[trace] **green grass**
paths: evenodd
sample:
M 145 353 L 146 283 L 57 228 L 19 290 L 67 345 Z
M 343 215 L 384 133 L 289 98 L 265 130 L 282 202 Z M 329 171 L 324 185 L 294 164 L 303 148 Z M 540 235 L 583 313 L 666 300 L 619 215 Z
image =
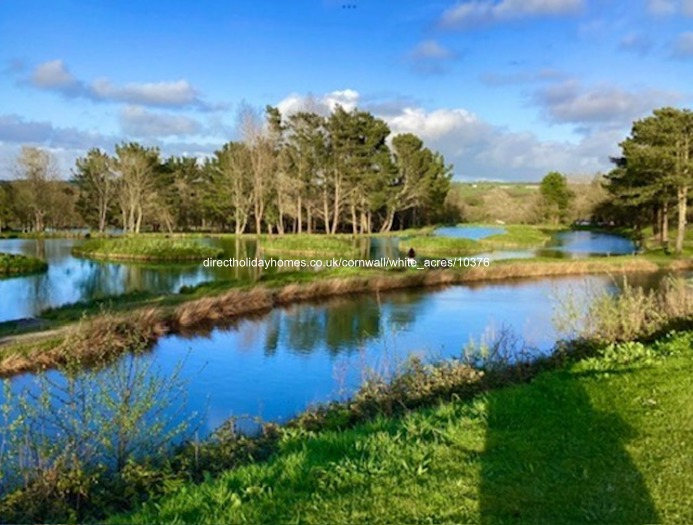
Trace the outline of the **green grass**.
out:
M 552 234 L 566 229 L 564 227 L 548 225 L 535 226 L 525 225 L 506 225 L 502 227 L 506 230 L 504 233 L 492 235 L 481 240 L 482 245 L 495 249 L 511 247 L 513 248 L 522 247 L 542 246 L 550 240 Z
M 16 254 L 0 253 L 0 277 L 45 272 L 48 268 L 48 264 L 44 261 L 40 259 L 23 255 Z
M 354 257 L 358 255 L 358 249 L 353 238 L 347 235 L 331 236 L 316 234 L 292 234 L 288 235 L 269 237 L 265 236 L 261 237 L 260 244 L 260 248 L 265 251 L 273 254 L 307 256 L 330 258 L 335 256 Z
M 560 226 L 544 225 L 539 226 L 525 225 L 503 225 L 504 232 L 477 240 L 430 235 L 424 235 L 404 236 L 399 245 L 401 251 L 405 251 L 412 247 L 419 253 L 423 255 L 464 255 L 504 249 L 538 247 L 542 246 L 550 240 L 551 234 L 566 229 Z M 499 227 L 498 225 L 478 224 L 462 224 L 459 226 L 470 227 Z
M 401 239 L 399 243 L 399 251 L 405 252 L 412 248 L 420 255 L 428 255 L 435 256 L 440 255 L 445 256 L 468 255 L 484 251 L 483 245 L 478 241 L 470 239 L 445 237 L 429 235 L 431 236 L 414 236 Z
M 693 335 L 688 332 L 649 346 L 608 347 L 600 357 L 588 359 L 561 370 L 540 373 L 532 382 L 496 390 L 464 402 L 446 402 L 396 418 L 381 417 L 346 431 L 286 431 L 276 453 L 270 460 L 237 468 L 200 484 L 184 483 L 159 500 L 151 502 L 134 514 L 112 518 L 111 523 L 488 523 L 693 523 L 693 399 Z
M 120 237 L 108 239 L 91 239 L 79 246 L 74 247 L 72 251 L 73 255 L 100 259 L 129 260 L 153 262 L 160 262 L 202 260 L 206 258 L 217 258 L 223 254 L 223 250 L 194 241 L 182 239 L 172 239 L 156 237 Z

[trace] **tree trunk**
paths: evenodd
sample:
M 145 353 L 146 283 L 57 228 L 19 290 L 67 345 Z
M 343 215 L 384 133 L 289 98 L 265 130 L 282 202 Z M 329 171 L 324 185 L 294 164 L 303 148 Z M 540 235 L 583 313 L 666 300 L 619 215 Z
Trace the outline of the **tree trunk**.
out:
M 138 207 L 137 214 L 137 216 L 135 228 L 135 233 L 139 234 L 140 232 L 142 220 L 143 213 L 141 207 Z
M 339 221 L 340 210 L 341 204 L 340 200 L 341 196 L 340 191 L 340 182 L 336 180 L 335 184 L 334 197 L 334 206 L 331 233 L 334 234 L 336 233 Z
M 328 198 L 326 189 L 324 190 L 323 197 L 323 207 L 324 215 L 325 229 L 325 233 L 330 233 L 330 218 Z
M 687 203 L 688 193 L 688 186 L 680 186 L 677 191 L 678 211 L 678 223 L 676 243 L 676 254 L 679 255 L 682 253 L 686 222 Z
M 388 210 L 388 214 L 386 219 L 380 229 L 380 232 L 383 233 L 391 231 L 392 226 L 394 221 L 395 214 L 395 210 L 394 207 Z
M 661 237 L 661 243 L 664 248 L 668 250 L 669 236 L 669 226 L 668 228 L 669 220 L 668 216 L 669 214 L 668 202 L 665 201 L 662 206 L 661 229 L 660 233 Z
M 297 221 L 298 233 L 302 233 L 302 202 L 300 194 L 298 197 L 297 206 Z

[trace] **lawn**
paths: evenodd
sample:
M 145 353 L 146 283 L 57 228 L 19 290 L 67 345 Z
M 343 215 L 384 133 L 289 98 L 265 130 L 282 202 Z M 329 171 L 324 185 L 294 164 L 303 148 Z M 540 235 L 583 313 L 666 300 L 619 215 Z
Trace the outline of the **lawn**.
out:
M 269 461 L 235 469 L 197 485 L 183 483 L 162 500 L 152 502 L 134 514 L 112 518 L 113 523 L 486 523 L 692 523 L 693 515 L 693 415 L 693 333 L 673 335 L 647 347 L 635 342 L 605 349 L 600 357 L 587 359 L 563 369 L 541 373 L 532 382 L 495 390 L 468 401 L 450 401 L 397 418 L 380 418 L 345 431 L 288 431 L 280 441 L 279 450 Z

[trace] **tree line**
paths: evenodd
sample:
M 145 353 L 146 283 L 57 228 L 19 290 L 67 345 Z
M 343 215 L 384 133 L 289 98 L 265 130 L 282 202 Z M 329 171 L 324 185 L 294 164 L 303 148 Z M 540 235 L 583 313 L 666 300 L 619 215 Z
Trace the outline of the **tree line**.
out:
M 663 247 L 667 250 L 669 241 L 669 223 L 671 216 L 675 216 L 676 224 L 675 252 L 679 255 L 683 249 L 690 191 L 693 184 L 693 114 L 690 110 L 667 107 L 654 110 L 652 115 L 634 122 L 630 135 L 620 144 L 622 155 L 612 159 L 615 167 L 607 176 L 608 181 L 607 188 L 613 197 L 605 204 L 606 210 L 618 223 L 631 225 L 639 230 L 650 224 Z
M 226 143 L 206 159 L 176 156 L 163 158 L 158 149 L 131 142 L 116 145 L 113 156 L 95 147 L 77 160 L 69 183 L 60 180 L 49 152 L 24 146 L 14 165 L 15 179 L 0 186 L 0 225 L 42 232 L 47 227 L 86 225 L 101 232 L 116 226 L 131 234 L 146 231 L 230 231 L 236 233 L 338 232 L 363 233 L 382 232 L 434 223 L 446 219 L 445 201 L 453 171 L 440 154 L 425 147 L 421 139 L 410 133 L 393 136 L 385 122 L 364 111 L 337 108 L 327 117 L 308 110 L 283 116 L 277 108 L 268 106 L 263 114 L 247 106 L 238 115 L 239 140 Z

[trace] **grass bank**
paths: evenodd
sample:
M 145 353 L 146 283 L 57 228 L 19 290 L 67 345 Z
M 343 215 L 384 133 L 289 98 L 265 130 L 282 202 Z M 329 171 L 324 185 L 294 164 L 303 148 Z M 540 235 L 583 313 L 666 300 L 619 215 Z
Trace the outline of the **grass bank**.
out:
M 420 255 L 443 256 L 468 255 L 497 250 L 518 248 L 541 247 L 551 239 L 552 234 L 566 229 L 564 227 L 545 225 L 536 226 L 532 225 L 502 225 L 505 232 L 489 236 L 478 240 L 431 235 L 411 235 L 403 237 L 399 245 L 401 252 L 413 247 Z M 464 227 L 500 227 L 497 225 L 471 224 L 463 224 Z
M 234 468 L 201 483 L 183 483 L 131 514 L 111 517 L 110 523 L 324 523 L 327 515 L 331 523 L 689 523 L 693 521 L 693 497 L 688 489 L 693 483 L 693 351 L 693 333 L 671 334 L 656 342 L 613 344 L 596 348 L 595 355 L 559 369 L 541 372 L 529 382 L 498 388 L 465 400 L 454 394 L 430 407 L 393 415 L 381 415 L 352 427 L 311 431 L 303 426 L 282 431 L 270 460 Z
M 155 262 L 167 262 L 201 260 L 208 258 L 219 258 L 223 253 L 222 249 L 202 244 L 191 240 L 179 239 L 172 239 L 157 237 L 121 237 L 106 239 L 91 239 L 72 249 L 73 256 L 112 260 L 125 260 Z
M 0 375 L 7 376 L 58 365 L 65 360 L 71 337 L 84 338 L 81 334 L 106 313 L 120 320 L 114 338 L 128 340 L 126 326 L 138 327 L 142 316 L 157 322 L 154 334 L 196 332 L 244 316 L 250 316 L 295 303 L 351 294 L 376 293 L 408 288 L 444 286 L 455 284 L 489 282 L 497 280 L 592 274 L 624 274 L 634 272 L 653 272 L 665 270 L 680 270 L 693 268 L 693 260 L 662 258 L 649 259 L 641 256 L 618 257 L 575 260 L 525 260 L 496 262 L 487 267 L 445 270 L 369 271 L 354 269 L 328 270 L 324 272 L 289 272 L 271 275 L 252 285 L 235 281 L 204 284 L 186 294 L 155 295 L 141 292 L 119 297 L 60 307 L 43 314 L 41 328 L 49 330 L 43 338 L 40 333 L 14 335 L 13 331 L 22 330 L 16 322 L 4 323 L 2 329 L 7 336 L 0 348 Z M 90 352 L 99 353 L 97 346 L 85 344 L 83 357 L 88 360 Z M 127 350 L 128 344 L 116 345 L 122 352 Z M 157 334 L 150 341 L 156 342 Z
M 43 272 L 48 269 L 48 264 L 44 261 L 40 259 L 23 255 L 17 254 L 0 253 L 0 278 L 2 277 L 29 274 Z
M 356 257 L 359 252 L 355 243 L 357 238 L 345 235 L 333 236 L 318 234 L 292 234 L 280 236 L 260 236 L 261 248 L 264 252 L 281 255 L 309 257 L 328 258 L 336 256 L 349 257 Z
M 512 337 L 499 339 L 487 346 L 464 349 L 469 358 L 426 364 L 412 358 L 391 378 L 372 374 L 349 401 L 310 409 L 285 427 L 267 424 L 261 437 L 252 440 L 235 434 L 232 423 L 221 428 L 208 443 L 190 442 L 172 455 L 124 458 L 117 470 L 75 456 L 72 448 L 45 451 L 54 461 L 30 471 L 22 487 L 0 494 L 0 522 L 70 522 L 99 521 L 148 499 L 134 514 L 112 517 L 115 523 L 282 523 L 291 522 L 322 523 L 327 515 L 331 522 L 548 523 L 621 523 L 642 522 L 689 523 L 693 499 L 687 490 L 693 477 L 689 452 L 693 437 L 693 332 L 671 332 L 672 321 L 691 323 L 691 290 L 685 284 L 652 294 L 654 314 L 642 311 L 642 290 L 588 304 L 588 312 L 598 324 L 588 325 L 586 335 L 599 337 L 559 344 L 551 357 L 527 361 L 507 361 L 508 350 L 516 347 Z M 615 342 L 622 333 L 619 324 L 650 340 Z M 100 346 L 113 344 L 102 328 Z M 77 427 L 76 442 L 91 431 Z M 481 354 L 481 368 L 471 368 Z

